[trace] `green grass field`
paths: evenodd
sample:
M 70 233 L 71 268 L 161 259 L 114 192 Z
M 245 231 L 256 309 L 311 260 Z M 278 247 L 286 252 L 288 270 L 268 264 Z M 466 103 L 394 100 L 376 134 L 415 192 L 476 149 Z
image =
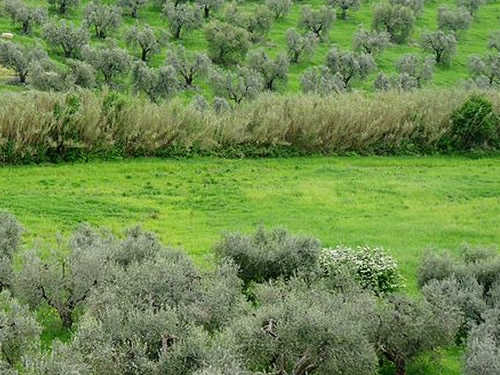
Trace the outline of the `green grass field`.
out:
M 500 3 L 491 1 L 482 6 L 468 31 L 460 35 L 457 54 L 450 66 L 437 66 L 432 85 L 445 86 L 457 84 L 469 78 L 467 63 L 471 54 L 483 54 L 487 52 L 487 39 L 490 32 L 500 29 Z M 300 74 L 309 67 L 323 64 L 328 50 L 334 45 L 338 45 L 345 49 L 351 49 L 353 35 L 359 26 L 371 27 L 373 8 L 377 1 L 370 0 L 364 2 L 360 10 L 351 14 L 347 20 L 336 19 L 329 36 L 329 41 L 321 44 L 315 54 L 302 63 L 291 65 L 288 85 L 285 91 L 291 93 L 300 91 Z M 406 45 L 394 45 L 376 58 L 379 70 L 390 73 L 395 71 L 394 62 L 405 53 L 424 54 L 418 44 L 422 30 L 437 30 L 436 16 L 438 7 L 444 4 L 454 5 L 454 1 L 446 0 L 426 1 L 424 12 L 418 18 L 411 40 Z M 286 49 L 285 33 L 288 28 L 297 26 L 302 6 L 307 4 L 317 9 L 325 3 L 321 0 L 310 0 L 294 3 L 291 13 L 283 19 L 275 21 L 270 31 L 263 40 L 253 47 L 264 47 L 272 55 Z M 126 28 L 136 23 L 147 23 L 157 29 L 167 29 L 167 21 L 163 18 L 159 7 L 150 2 L 140 14 L 139 21 L 125 16 L 119 30 L 113 33 L 111 37 L 117 39 L 121 46 L 126 47 L 123 38 Z M 202 28 L 184 34 L 183 40 L 171 42 L 181 43 L 191 50 L 204 51 L 207 47 Z M 45 43 L 41 39 L 41 28 L 37 27 L 32 36 L 16 35 L 15 40 L 24 43 Z M 83 21 L 83 9 L 90 0 L 82 0 L 80 6 L 65 17 L 78 24 Z M 5 16 L 0 15 L 0 32 L 11 31 L 15 33 L 19 31 Z M 368 80 L 356 83 L 355 87 L 371 90 L 377 73 L 373 73 Z M 241 7 L 250 10 L 264 1 L 245 1 L 237 4 Z M 158 66 L 163 64 L 166 48 L 153 58 L 152 65 Z M 208 97 L 214 96 L 206 81 L 199 84 L 202 93 Z M 46 6 L 46 2 L 42 0 L 28 0 L 30 4 Z M 214 18 L 223 18 L 223 11 L 214 13 Z M 50 57 L 62 61 L 60 56 L 52 53 Z M 188 98 L 196 93 L 191 91 L 183 94 Z M 93 36 L 91 44 L 102 43 Z M 117 0 L 104 0 L 103 3 L 117 3 Z M 0 90 L 11 87 L 0 84 Z M 137 55 L 137 51 L 131 51 L 131 53 Z M 53 20 L 58 16 L 52 14 Z
M 408 281 L 408 291 L 415 292 L 415 270 L 421 255 L 428 248 L 457 248 L 464 243 L 492 245 L 500 243 L 500 158 L 474 159 L 438 157 L 420 158 L 315 158 L 244 160 L 201 159 L 181 160 L 140 159 L 129 161 L 50 166 L 5 167 L 0 170 L 0 209 L 14 212 L 26 228 L 25 241 L 29 244 L 36 239 L 51 241 L 59 230 L 68 234 L 79 222 L 87 222 L 119 232 L 137 223 L 157 233 L 165 244 L 183 247 L 203 265 L 211 264 L 211 249 L 222 231 L 251 231 L 261 224 L 269 227 L 282 226 L 294 231 L 318 237 L 326 247 L 338 244 L 384 246 L 397 258 Z

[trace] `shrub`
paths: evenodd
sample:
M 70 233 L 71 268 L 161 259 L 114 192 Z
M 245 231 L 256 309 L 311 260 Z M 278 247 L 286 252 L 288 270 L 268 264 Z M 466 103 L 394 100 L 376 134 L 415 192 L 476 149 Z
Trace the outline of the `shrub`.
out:
M 345 269 L 350 273 L 355 275 L 363 288 L 374 291 L 378 295 L 382 295 L 391 293 L 396 291 L 404 286 L 404 280 L 399 272 L 396 260 L 381 248 L 371 248 L 367 246 L 361 247 L 354 249 L 348 247 L 341 246 L 334 248 L 326 248 L 322 250 L 320 261 L 322 269 L 328 274 L 334 274 Z
M 494 112 L 491 102 L 483 96 L 474 94 L 467 99 L 459 109 L 452 114 L 451 119 L 450 135 L 452 143 L 456 150 L 460 150 L 465 151 L 475 149 L 487 148 L 498 144 L 499 125 L 498 118 Z
M 289 278 L 298 271 L 311 271 L 315 269 L 318 263 L 320 251 L 320 243 L 315 239 L 310 237 L 294 236 L 283 229 L 276 229 L 268 231 L 260 227 L 254 235 L 248 236 L 237 233 L 225 234 L 220 242 L 216 245 L 215 251 L 220 258 L 228 258 L 234 261 L 239 268 L 239 275 L 246 284 L 253 282 L 262 282 L 280 277 Z
M 12 266 L 14 256 L 18 249 L 21 240 L 22 228 L 14 216 L 8 213 L 0 211 L 0 292 L 5 288 L 11 286 Z

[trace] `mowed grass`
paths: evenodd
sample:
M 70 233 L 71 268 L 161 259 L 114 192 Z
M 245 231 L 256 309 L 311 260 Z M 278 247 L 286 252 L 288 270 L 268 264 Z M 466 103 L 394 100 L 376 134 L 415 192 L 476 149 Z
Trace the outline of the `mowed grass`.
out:
M 473 159 L 444 157 L 406 158 L 311 158 L 243 160 L 199 159 L 179 160 L 137 159 L 132 161 L 94 162 L 88 164 L 5 167 L 0 169 L 0 209 L 16 214 L 26 228 L 25 242 L 29 247 L 35 240 L 53 241 L 57 232 L 67 234 L 82 221 L 109 229 L 117 233 L 137 224 L 155 232 L 166 245 L 183 247 L 202 266 L 209 266 L 213 260 L 212 248 L 224 230 L 250 232 L 260 225 L 268 227 L 280 226 L 319 238 L 325 247 L 339 244 L 383 246 L 397 258 L 405 275 L 410 293 L 416 292 L 415 275 L 420 256 L 429 248 L 446 248 L 456 250 L 464 243 L 491 245 L 500 245 L 500 158 Z

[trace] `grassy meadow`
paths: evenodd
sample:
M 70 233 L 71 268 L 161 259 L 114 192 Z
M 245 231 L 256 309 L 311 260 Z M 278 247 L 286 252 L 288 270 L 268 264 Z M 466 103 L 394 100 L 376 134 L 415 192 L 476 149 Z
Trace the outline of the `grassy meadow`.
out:
M 119 233 L 131 226 L 138 224 L 157 233 L 165 244 L 182 247 L 203 266 L 210 266 L 213 254 L 211 250 L 223 231 L 251 232 L 261 224 L 267 227 L 280 226 L 319 238 L 324 246 L 334 246 L 338 244 L 383 246 L 396 257 L 407 280 L 407 290 L 412 293 L 416 292 L 415 272 L 420 257 L 426 249 L 433 248 L 457 250 L 464 243 L 489 245 L 500 244 L 500 158 L 471 159 L 456 157 L 403 157 L 397 158 L 354 157 L 350 158 L 306 158 L 243 160 L 228 160 L 204 158 L 180 160 L 138 159 L 130 161 L 15 167 L 0 168 L 0 210 L 7 210 L 16 215 L 26 228 L 25 240 L 29 246 L 34 240 L 53 241 L 58 230 L 67 235 L 79 223 L 88 222 Z

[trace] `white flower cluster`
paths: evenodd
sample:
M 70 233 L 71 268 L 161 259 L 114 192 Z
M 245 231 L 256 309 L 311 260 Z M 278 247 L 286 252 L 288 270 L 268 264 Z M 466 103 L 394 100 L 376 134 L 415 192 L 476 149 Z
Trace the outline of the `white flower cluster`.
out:
M 353 248 L 342 246 L 338 246 L 335 248 L 323 248 L 319 262 L 326 273 L 334 273 L 346 267 L 354 272 L 359 280 L 363 288 L 371 289 L 378 294 L 385 294 L 390 293 L 404 286 L 404 279 L 399 272 L 397 261 L 382 248 L 378 247 L 372 248 L 368 246 Z

